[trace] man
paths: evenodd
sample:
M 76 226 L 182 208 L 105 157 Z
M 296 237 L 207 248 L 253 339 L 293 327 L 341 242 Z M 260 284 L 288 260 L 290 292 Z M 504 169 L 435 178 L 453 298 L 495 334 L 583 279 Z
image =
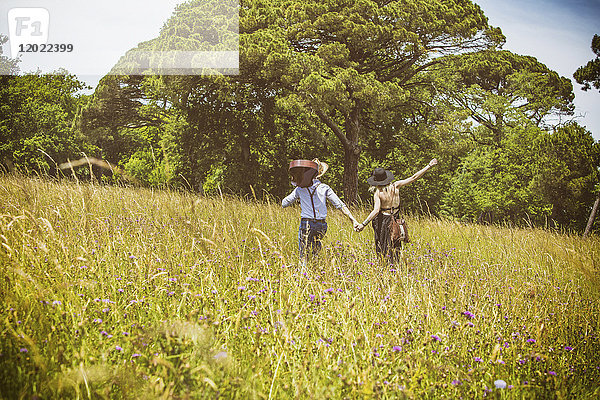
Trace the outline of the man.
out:
M 297 187 L 282 201 L 282 207 L 287 207 L 293 204 L 296 200 L 300 200 L 301 210 L 301 219 L 298 233 L 300 264 L 305 265 L 309 251 L 312 257 L 319 252 L 322 246 L 321 241 L 327 230 L 327 224 L 326 220 L 327 212 L 326 199 L 335 207 L 339 209 L 352 221 L 355 230 L 360 225 L 347 207 L 329 186 L 323 183 L 319 179 L 328 169 L 328 164 L 315 160 L 295 160 L 290 163 L 289 171 L 292 177 L 292 184 Z

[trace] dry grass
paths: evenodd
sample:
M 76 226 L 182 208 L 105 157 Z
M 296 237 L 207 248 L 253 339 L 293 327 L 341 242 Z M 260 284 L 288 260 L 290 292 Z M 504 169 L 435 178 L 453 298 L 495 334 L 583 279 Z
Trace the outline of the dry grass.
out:
M 94 398 L 98 397 L 247 398 L 477 398 L 493 395 L 509 398 L 595 398 L 600 394 L 599 319 L 600 240 L 533 229 L 515 229 L 463 224 L 413 216 L 409 220 L 413 242 L 404 248 L 402 265 L 388 266 L 375 258 L 370 229 L 357 234 L 343 215 L 331 209 L 323 254 L 305 270 L 296 267 L 298 209 L 282 209 L 276 200 L 265 205 L 236 198 L 200 198 L 190 194 L 6 177 L 0 177 L 0 246 L 2 311 L 0 355 L 0 393 L 3 397 Z M 494 389 L 496 379 L 506 381 L 507 389 Z M 369 210 L 353 210 L 359 220 Z

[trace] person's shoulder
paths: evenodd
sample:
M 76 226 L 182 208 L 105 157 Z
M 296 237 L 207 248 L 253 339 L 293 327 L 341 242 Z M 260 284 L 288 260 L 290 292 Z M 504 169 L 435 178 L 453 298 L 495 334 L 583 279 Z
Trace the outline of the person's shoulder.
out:
M 333 189 L 328 185 L 324 183 L 320 182 L 319 181 L 318 188 L 318 189 L 323 191 L 327 191 L 331 190 L 333 193 Z

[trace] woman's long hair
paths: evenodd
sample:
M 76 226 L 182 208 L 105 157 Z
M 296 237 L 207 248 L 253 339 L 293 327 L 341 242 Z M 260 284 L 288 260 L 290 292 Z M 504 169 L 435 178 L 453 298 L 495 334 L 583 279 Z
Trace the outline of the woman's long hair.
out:
M 375 192 L 376 190 L 385 191 L 386 191 L 391 188 L 394 183 L 395 182 L 390 182 L 389 184 L 385 185 L 370 186 L 369 188 L 369 192 Z

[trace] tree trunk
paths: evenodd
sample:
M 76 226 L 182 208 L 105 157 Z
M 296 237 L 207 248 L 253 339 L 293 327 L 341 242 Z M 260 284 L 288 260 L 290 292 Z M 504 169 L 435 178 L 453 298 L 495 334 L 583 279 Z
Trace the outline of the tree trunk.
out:
M 343 190 L 345 203 L 349 205 L 354 204 L 358 202 L 358 163 L 361 150 L 359 145 L 360 131 L 360 112 L 361 106 L 357 101 L 356 106 L 345 119 L 345 128 L 343 131 L 340 126 L 322 110 L 317 107 L 312 108 L 322 122 L 331 129 L 341 142 L 344 150 L 344 159 Z
M 591 230 L 600 202 L 600 190 L 599 192 L 595 202 L 590 215 L 585 231 L 583 235 L 584 238 L 588 236 L 588 235 Z
M 359 139 L 360 135 L 360 110 L 357 106 L 349 115 L 346 119 L 345 124 L 345 128 L 347 141 L 344 147 L 344 161 L 343 190 L 344 196 L 346 204 L 354 204 L 358 202 L 358 164 L 360 153 Z

